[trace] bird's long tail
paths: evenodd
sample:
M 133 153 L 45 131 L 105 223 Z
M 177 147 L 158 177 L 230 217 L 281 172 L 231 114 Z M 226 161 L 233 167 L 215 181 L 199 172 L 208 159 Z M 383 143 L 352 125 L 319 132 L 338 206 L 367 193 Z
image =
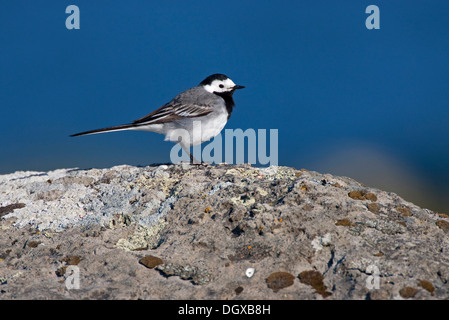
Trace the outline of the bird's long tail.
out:
M 133 124 L 124 124 L 126 125 L 121 125 L 110 127 L 92 130 L 74 134 L 70 135 L 72 137 L 80 136 L 85 135 L 96 134 L 100 133 L 117 131 L 130 130 L 134 128 L 136 126 Z

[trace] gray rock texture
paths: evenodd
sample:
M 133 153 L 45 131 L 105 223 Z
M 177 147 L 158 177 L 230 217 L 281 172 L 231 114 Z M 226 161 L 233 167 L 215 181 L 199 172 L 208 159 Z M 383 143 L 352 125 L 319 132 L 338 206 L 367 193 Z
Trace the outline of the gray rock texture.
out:
M 269 299 L 449 299 L 449 216 L 418 207 L 394 194 L 365 186 L 349 178 L 285 167 L 256 168 L 249 165 L 200 165 L 178 164 L 142 167 L 120 166 L 107 169 L 64 169 L 47 172 L 18 172 L 0 176 L 0 299 Z

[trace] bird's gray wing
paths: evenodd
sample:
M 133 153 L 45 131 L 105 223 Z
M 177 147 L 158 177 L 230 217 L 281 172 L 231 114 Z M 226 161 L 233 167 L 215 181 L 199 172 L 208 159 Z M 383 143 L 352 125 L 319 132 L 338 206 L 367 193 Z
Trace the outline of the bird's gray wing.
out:
M 171 101 L 147 115 L 128 124 L 82 132 L 71 136 L 78 136 L 97 133 L 106 132 L 125 130 L 129 130 L 137 127 L 155 124 L 160 124 L 178 120 L 185 118 L 192 118 L 204 116 L 210 113 L 214 110 L 213 106 L 216 101 L 210 98 L 212 97 L 203 89 L 196 87 L 179 94 Z
M 191 118 L 204 116 L 208 114 L 214 110 L 210 105 L 202 105 L 194 103 L 185 104 L 185 103 L 182 104 L 178 102 L 171 102 L 166 104 L 147 115 L 139 119 L 135 120 L 132 124 L 140 126 L 140 125 L 157 124 L 169 122 L 178 120 L 184 118 Z

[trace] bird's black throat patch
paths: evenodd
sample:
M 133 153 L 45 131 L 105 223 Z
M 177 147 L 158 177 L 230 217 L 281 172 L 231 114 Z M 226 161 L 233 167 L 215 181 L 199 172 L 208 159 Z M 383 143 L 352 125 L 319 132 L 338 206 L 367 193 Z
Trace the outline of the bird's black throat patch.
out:
M 228 120 L 230 117 L 232 112 L 234 107 L 235 107 L 235 103 L 233 99 L 233 91 L 229 92 L 212 92 L 215 94 L 223 98 L 225 102 L 226 109 L 228 113 Z

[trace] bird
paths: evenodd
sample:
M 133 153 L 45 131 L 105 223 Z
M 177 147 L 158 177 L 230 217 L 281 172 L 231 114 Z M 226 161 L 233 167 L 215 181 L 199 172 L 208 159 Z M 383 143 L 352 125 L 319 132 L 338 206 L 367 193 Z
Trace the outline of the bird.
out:
M 235 106 L 233 95 L 236 90 L 245 88 L 245 86 L 237 85 L 227 76 L 223 74 L 217 73 L 207 77 L 196 86 L 182 92 L 177 95 L 170 101 L 145 116 L 126 124 L 86 131 L 70 135 L 72 137 L 102 133 L 129 130 L 147 131 L 154 132 L 165 135 L 165 141 L 177 142 L 185 152 L 189 155 L 191 163 L 200 163 L 189 151 L 191 146 L 199 145 L 211 139 L 216 136 L 222 131 L 229 119 Z

